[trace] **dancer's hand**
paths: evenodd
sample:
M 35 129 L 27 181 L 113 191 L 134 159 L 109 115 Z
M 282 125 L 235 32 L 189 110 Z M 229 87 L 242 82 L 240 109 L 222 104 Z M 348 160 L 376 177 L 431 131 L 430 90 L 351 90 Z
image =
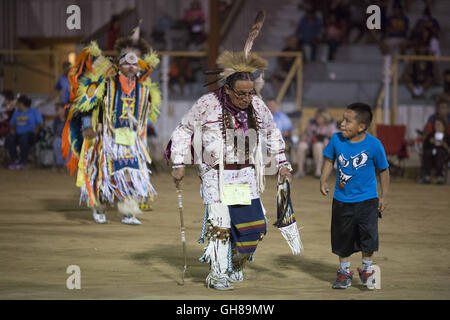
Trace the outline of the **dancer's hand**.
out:
M 87 139 L 91 139 L 95 138 L 96 134 L 93 130 L 92 128 L 85 128 L 87 129 L 83 130 L 82 135 L 83 133 L 83 138 Z
M 285 182 L 287 179 L 290 183 L 291 179 L 292 175 L 291 176 L 290 170 L 286 167 L 282 167 L 279 172 L 279 176 L 280 176 L 279 180 L 281 184 Z
M 173 169 L 172 173 L 171 174 L 177 187 L 179 187 L 179 185 L 181 181 L 184 177 L 185 173 L 185 168 L 183 167 L 179 167 L 181 168 L 177 168 Z

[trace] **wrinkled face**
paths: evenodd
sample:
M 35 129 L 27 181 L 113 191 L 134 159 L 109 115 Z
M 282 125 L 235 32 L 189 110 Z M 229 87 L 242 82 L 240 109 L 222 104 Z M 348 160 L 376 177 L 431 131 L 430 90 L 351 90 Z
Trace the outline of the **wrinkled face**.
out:
M 234 85 L 234 89 L 225 85 L 225 90 L 231 101 L 233 105 L 241 109 L 247 109 L 251 102 L 253 97 L 256 93 L 254 89 L 254 82 L 249 80 L 237 80 Z
M 343 115 L 343 119 L 341 123 L 340 128 L 344 137 L 348 139 L 351 139 L 355 137 L 361 133 L 365 130 L 365 125 L 357 121 L 355 111 L 348 109 L 346 110 L 345 110 Z

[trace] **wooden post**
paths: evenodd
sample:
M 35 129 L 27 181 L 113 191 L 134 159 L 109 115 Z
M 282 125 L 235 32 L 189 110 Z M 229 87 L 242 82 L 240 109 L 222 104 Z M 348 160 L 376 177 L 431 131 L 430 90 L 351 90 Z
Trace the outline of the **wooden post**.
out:
M 280 104 L 290 85 L 293 78 L 294 77 L 298 67 L 299 67 L 301 59 L 297 57 L 292 66 L 287 76 L 286 77 L 284 82 L 276 98 L 277 105 L 278 104 Z
M 399 82 L 398 75 L 398 65 L 399 59 L 397 55 L 394 59 L 393 86 L 393 107 L 391 113 L 391 119 L 390 124 L 396 124 L 396 120 L 398 107 L 398 80 Z
M 216 61 L 218 57 L 218 52 L 220 44 L 220 37 L 219 4 L 219 0 L 210 0 L 209 6 L 210 14 L 209 13 L 210 19 L 210 27 L 208 39 L 208 68 L 211 70 L 216 68 Z M 214 76 L 209 76 L 207 80 L 209 82 L 214 80 Z M 216 87 L 215 83 L 208 88 L 213 91 Z
M 296 94 L 297 107 L 300 111 L 302 107 L 302 95 L 303 77 L 302 79 L 303 71 L 303 61 L 302 54 L 300 54 L 300 56 L 296 59 L 299 59 L 299 62 L 297 68 L 297 91 L 296 89 L 297 96 Z
M 54 81 L 51 88 L 57 83 L 59 76 L 59 65 L 60 61 L 59 52 L 57 51 L 52 51 L 54 67 Z

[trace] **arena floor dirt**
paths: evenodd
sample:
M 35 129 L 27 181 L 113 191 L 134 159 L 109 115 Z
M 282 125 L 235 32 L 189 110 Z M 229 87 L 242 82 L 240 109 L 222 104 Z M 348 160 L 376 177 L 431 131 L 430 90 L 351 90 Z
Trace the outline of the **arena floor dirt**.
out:
M 269 221 L 268 234 L 258 247 L 254 262 L 247 266 L 244 283 L 236 284 L 234 291 L 220 292 L 205 288 L 204 281 L 209 267 L 197 261 L 204 247 L 196 242 L 200 234 L 203 211 L 199 194 L 199 179 L 191 174 L 184 181 L 184 213 L 187 230 L 188 266 L 185 285 L 179 286 L 183 261 L 179 230 L 179 217 L 176 194 L 170 177 L 166 172 L 154 175 L 152 180 L 159 194 L 153 210 L 141 216 L 142 226 L 130 226 L 121 224 L 119 215 L 115 209 L 108 212 L 109 224 L 103 225 L 95 224 L 89 210 L 78 206 L 78 193 L 72 177 L 47 170 L 30 170 L 16 173 L 0 168 L 0 299 L 259 299 L 450 299 L 450 293 L 450 196 L 450 186 L 418 185 L 409 180 L 393 180 L 389 197 L 389 207 L 380 221 L 380 249 L 374 261 L 381 267 L 381 290 L 370 291 L 364 288 L 356 275 L 352 288 L 340 291 L 330 289 L 337 271 L 337 259 L 330 251 L 330 233 L 331 197 L 324 197 L 319 193 L 318 180 L 309 177 L 294 181 L 292 198 L 298 221 L 305 250 L 301 255 L 293 256 L 287 244 L 277 229 L 271 225 L 276 219 L 275 195 L 275 179 L 267 178 L 267 189 L 263 197 Z M 66 286 L 68 265 L 78 265 L 81 270 L 81 290 L 68 290 Z M 360 265 L 360 255 L 354 255 L 351 259 L 353 271 Z

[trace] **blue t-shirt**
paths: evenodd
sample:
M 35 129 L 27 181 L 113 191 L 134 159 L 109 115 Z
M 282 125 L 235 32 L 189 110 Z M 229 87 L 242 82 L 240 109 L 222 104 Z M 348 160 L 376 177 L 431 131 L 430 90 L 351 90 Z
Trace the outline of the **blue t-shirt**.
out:
M 58 80 L 55 87 L 56 90 L 62 90 L 62 101 L 65 105 L 66 104 L 69 102 L 70 98 L 70 92 L 69 81 L 67 75 L 61 75 L 58 79 Z
M 292 130 L 293 128 L 292 123 L 290 119 L 287 115 L 282 112 L 278 111 L 277 111 L 273 114 L 273 118 L 277 128 L 281 131 L 282 135 L 285 131 Z
M 333 135 L 330 141 L 324 150 L 323 155 L 328 158 L 337 160 L 337 175 L 334 198 L 339 201 L 349 203 L 355 203 L 378 197 L 377 188 L 377 181 L 375 172 L 375 168 L 382 170 L 387 169 L 389 166 L 384 148 L 381 142 L 376 138 L 366 132 L 366 137 L 360 142 L 353 143 L 343 136 L 341 131 Z
M 30 107 L 24 112 L 17 109 L 14 112 L 10 122 L 11 125 L 16 127 L 16 134 L 23 134 L 33 132 L 36 126 L 42 123 L 43 121 L 42 117 L 38 110 Z

